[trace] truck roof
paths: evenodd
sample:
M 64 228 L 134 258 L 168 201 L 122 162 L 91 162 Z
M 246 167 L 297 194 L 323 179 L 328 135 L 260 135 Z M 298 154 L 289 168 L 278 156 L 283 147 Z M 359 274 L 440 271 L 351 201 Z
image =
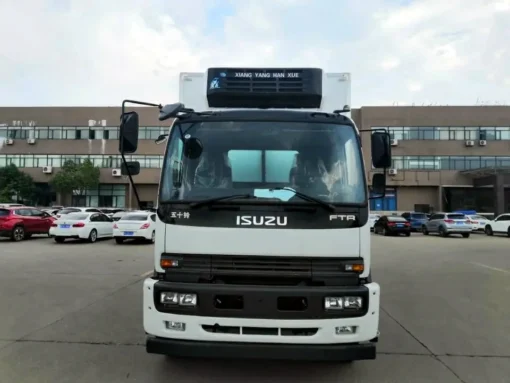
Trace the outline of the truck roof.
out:
M 187 118 L 180 118 L 181 122 L 200 121 L 208 120 L 209 121 L 230 121 L 234 120 L 239 121 L 247 121 L 254 120 L 261 121 L 318 122 L 322 123 L 326 122 L 341 123 L 355 126 L 353 122 L 350 118 L 338 113 L 329 113 L 316 111 L 304 110 L 270 109 L 229 109 L 227 110 L 211 110 L 192 114 Z

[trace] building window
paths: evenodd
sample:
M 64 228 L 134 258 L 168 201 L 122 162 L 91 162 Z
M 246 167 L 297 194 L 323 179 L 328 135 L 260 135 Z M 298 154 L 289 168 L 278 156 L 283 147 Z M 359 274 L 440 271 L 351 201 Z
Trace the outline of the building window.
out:
M 47 166 L 60 167 L 67 161 L 72 161 L 76 163 L 81 163 L 87 159 L 91 160 L 94 165 L 103 168 L 120 168 L 122 161 L 121 156 L 113 155 L 36 155 L 30 154 L 20 155 L 11 154 L 7 155 L 0 155 L 2 166 L 12 163 L 21 168 L 26 167 L 42 167 Z M 157 156 L 129 155 L 125 156 L 127 161 L 139 161 L 142 168 L 162 168 L 163 156 Z
M 390 134 L 392 139 L 403 140 L 489 140 L 510 140 L 510 127 L 478 127 L 474 126 L 462 127 L 450 126 L 452 127 L 372 127 L 372 129 L 387 129 Z
M 96 188 L 85 190 L 85 192 L 80 194 L 77 192 L 72 196 L 73 202 L 72 204 L 76 206 L 99 207 L 109 207 L 124 208 L 126 201 L 126 185 L 120 184 L 101 184 Z

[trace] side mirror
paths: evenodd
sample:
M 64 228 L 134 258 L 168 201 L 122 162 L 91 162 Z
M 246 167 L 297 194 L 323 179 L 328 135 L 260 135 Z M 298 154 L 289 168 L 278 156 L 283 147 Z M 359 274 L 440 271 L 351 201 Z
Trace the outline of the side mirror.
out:
M 200 157 L 203 151 L 203 146 L 200 140 L 192 137 L 192 138 L 187 139 L 184 143 L 183 152 L 185 156 L 186 157 L 190 159 L 196 159 Z
M 371 137 L 371 149 L 372 163 L 375 168 L 387 168 L 391 167 L 392 161 L 391 148 L 390 135 L 386 132 L 374 132 Z
M 119 152 L 124 154 L 127 153 L 132 153 L 136 152 L 138 143 L 139 123 L 139 115 L 135 112 L 128 112 L 121 115 L 121 120 L 119 132 Z
M 131 176 L 138 175 L 140 172 L 140 163 L 137 161 L 129 161 L 121 164 L 121 173 L 122 175 L 126 175 L 131 174 Z M 128 172 L 129 169 L 129 174 Z
M 371 199 L 375 199 L 382 198 L 385 196 L 386 188 L 386 178 L 385 174 L 381 173 L 377 173 L 373 175 L 372 182 L 372 191 L 374 195 L 369 198 Z
M 180 161 L 174 161 L 172 165 L 172 176 L 173 186 L 178 188 L 181 187 L 182 183 L 182 162 Z
M 159 114 L 159 121 L 163 121 L 173 117 L 176 117 L 180 111 L 181 112 L 184 108 L 184 104 L 180 103 L 175 103 L 173 104 L 168 104 L 161 108 Z

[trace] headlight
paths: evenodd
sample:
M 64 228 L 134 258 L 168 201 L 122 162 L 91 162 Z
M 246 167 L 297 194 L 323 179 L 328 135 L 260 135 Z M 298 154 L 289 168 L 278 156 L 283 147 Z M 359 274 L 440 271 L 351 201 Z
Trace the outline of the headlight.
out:
M 188 306 L 196 306 L 197 302 L 197 295 L 195 294 L 186 293 L 166 292 L 161 292 L 160 297 L 160 302 L 163 304 L 173 305 Z
M 362 308 L 362 304 L 363 302 L 362 297 L 349 296 L 345 297 L 326 297 L 324 303 L 324 308 L 327 310 L 334 310 L 353 309 L 358 310 Z

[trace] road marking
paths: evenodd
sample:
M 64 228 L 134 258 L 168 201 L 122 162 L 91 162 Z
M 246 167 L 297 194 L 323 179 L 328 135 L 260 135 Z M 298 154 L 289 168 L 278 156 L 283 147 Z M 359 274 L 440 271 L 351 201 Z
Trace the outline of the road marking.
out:
M 140 277 L 146 277 L 153 273 L 153 270 L 149 270 L 151 271 L 147 271 L 147 272 L 140 275 Z
M 493 267 L 479 263 L 475 262 L 469 262 L 474 265 L 475 265 L 489 269 L 496 271 L 502 272 L 505 273 L 510 274 L 510 271 L 508 270 Z

